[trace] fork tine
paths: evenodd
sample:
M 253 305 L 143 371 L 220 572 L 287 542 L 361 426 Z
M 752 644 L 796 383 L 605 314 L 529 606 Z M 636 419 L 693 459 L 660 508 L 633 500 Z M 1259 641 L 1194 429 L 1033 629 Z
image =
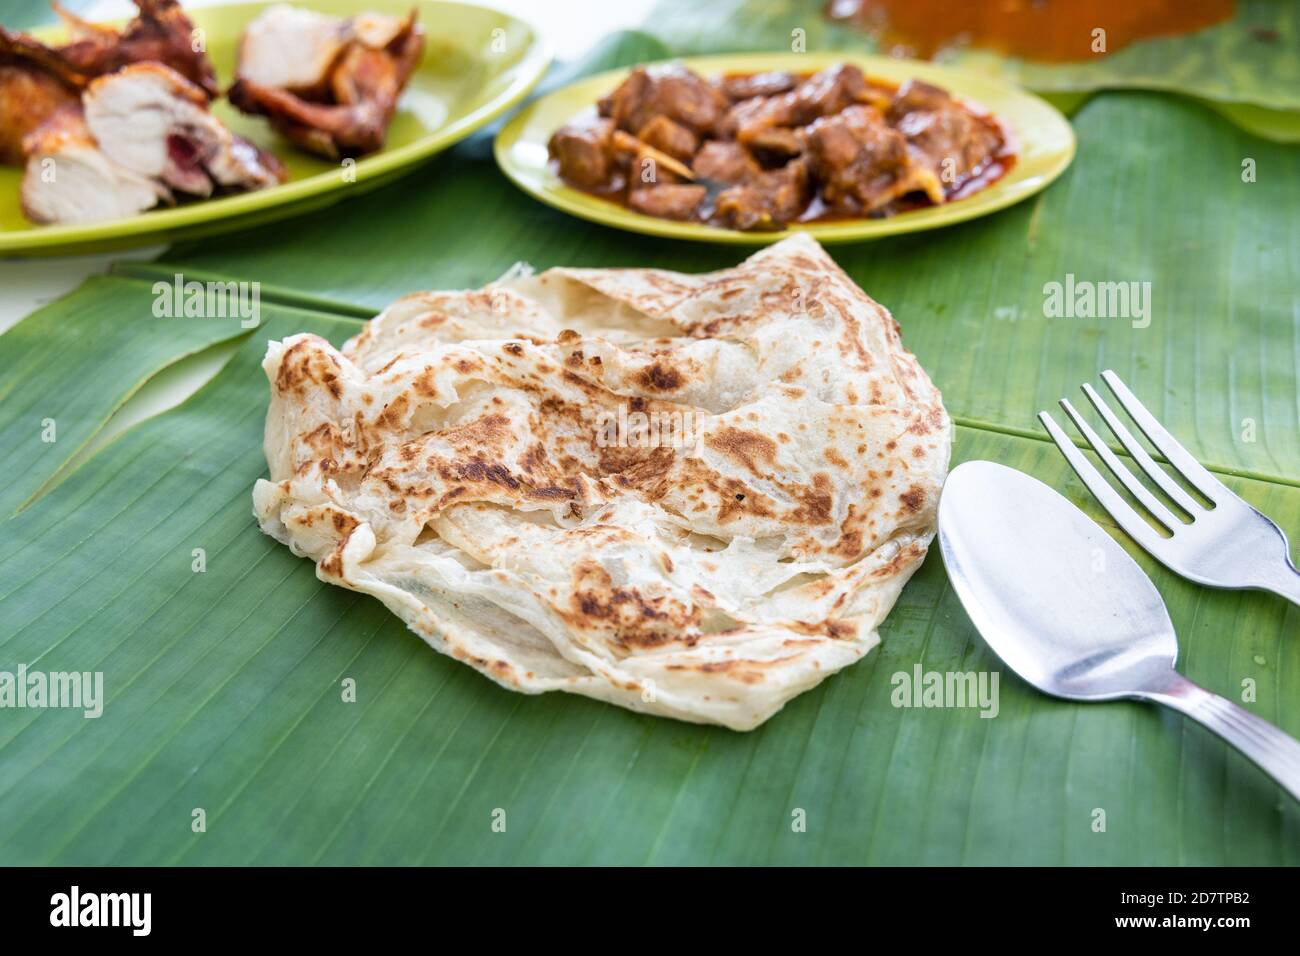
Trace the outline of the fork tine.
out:
M 1075 446 L 1047 412 L 1041 411 L 1038 418 L 1077 475 L 1121 528 L 1145 548 L 1153 553 L 1163 540 L 1138 513 L 1128 505 Z
M 1111 431 L 1130 455 L 1154 483 L 1180 507 L 1191 516 L 1197 515 L 1202 509 L 1151 457 L 1142 445 L 1137 441 L 1091 385 L 1085 383 L 1082 388 L 1092 405 L 1102 417 Z
M 1113 371 L 1105 369 L 1102 373 L 1102 378 L 1125 410 L 1151 442 L 1180 473 L 1207 498 L 1213 502 L 1224 493 L 1232 494 L 1199 463 L 1158 421 L 1133 394 Z
M 1141 484 L 1123 464 L 1067 399 L 1061 399 L 1060 404 L 1072 420 L 1094 451 L 1126 489 L 1163 525 L 1173 534 L 1183 524 Z

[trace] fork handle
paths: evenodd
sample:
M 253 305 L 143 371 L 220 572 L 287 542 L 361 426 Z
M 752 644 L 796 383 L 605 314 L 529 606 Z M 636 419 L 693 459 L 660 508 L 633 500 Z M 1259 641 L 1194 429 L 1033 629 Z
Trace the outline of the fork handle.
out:
M 1290 561 L 1288 557 L 1282 565 L 1270 565 L 1266 580 L 1259 586 L 1281 596 L 1295 604 L 1300 606 L 1300 572 Z
M 1208 691 L 1175 673 L 1166 686 L 1142 694 L 1145 698 L 1168 706 L 1194 719 L 1218 735 L 1250 759 L 1288 791 L 1295 800 L 1300 801 L 1300 742 L 1271 724 L 1232 702 Z

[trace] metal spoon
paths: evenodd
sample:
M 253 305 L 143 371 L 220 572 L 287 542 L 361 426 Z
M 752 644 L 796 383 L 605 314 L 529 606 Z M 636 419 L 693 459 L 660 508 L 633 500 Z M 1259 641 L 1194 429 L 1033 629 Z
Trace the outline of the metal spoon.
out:
M 948 478 L 938 508 L 939 546 L 954 590 L 978 630 L 1003 661 L 1029 683 L 1047 694 L 1078 701 L 1137 699 L 1159 702 L 1195 719 L 1233 745 L 1300 801 L 1300 742 L 1237 705 L 1194 684 L 1174 671 L 1178 641 L 1161 596 L 1145 573 L 1104 530 L 1052 488 L 1016 470 L 987 461 L 972 461 L 955 468 Z

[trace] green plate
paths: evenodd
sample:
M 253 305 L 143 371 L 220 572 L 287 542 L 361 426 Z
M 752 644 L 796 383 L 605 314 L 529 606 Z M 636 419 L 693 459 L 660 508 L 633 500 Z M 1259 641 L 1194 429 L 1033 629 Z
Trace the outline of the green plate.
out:
M 357 161 L 352 176 L 345 178 L 340 164 L 306 154 L 276 135 L 262 118 L 242 115 L 223 99 L 214 105 L 214 113 L 233 130 L 281 157 L 289 171 L 289 182 L 274 188 L 152 211 L 132 218 L 88 225 L 35 227 L 23 215 L 20 205 L 21 169 L 0 166 L 0 253 L 30 254 L 88 252 L 230 231 L 315 209 L 381 185 L 479 129 L 528 94 L 550 64 L 550 53 L 533 26 L 503 13 L 471 5 L 435 0 L 366 0 L 365 10 L 401 15 L 415 6 L 427 35 L 425 56 L 404 94 L 383 150 Z M 260 3 L 197 9 L 191 15 L 197 28 L 206 31 L 209 51 L 223 85 L 233 80 L 237 43 L 244 27 L 270 4 Z M 311 0 L 296 5 L 327 13 L 350 16 L 359 8 L 354 0 Z M 45 40 L 63 39 L 60 29 L 34 31 Z
M 703 241 L 754 245 L 774 242 L 798 231 L 809 233 L 824 243 L 853 241 L 932 229 L 986 215 L 1018 202 L 1042 190 L 1068 167 L 1075 154 L 1075 138 L 1070 124 L 1060 112 L 1036 96 L 973 73 L 912 60 L 841 53 L 761 53 L 684 58 L 680 62 L 706 76 L 727 72 L 811 71 L 842 62 L 854 63 L 872 76 L 896 82 L 917 78 L 938 84 L 963 99 L 991 110 L 1009 126 L 1018 145 L 1018 159 L 1012 171 L 993 185 L 960 201 L 885 218 L 809 224 L 771 232 L 738 232 L 695 223 L 684 223 L 648 216 L 564 185 L 548 162 L 547 143 L 553 131 L 611 91 L 628 75 L 627 69 L 592 76 L 541 98 L 515 116 L 496 138 L 495 153 L 500 168 L 524 191 L 559 210 L 602 224 L 645 234 Z

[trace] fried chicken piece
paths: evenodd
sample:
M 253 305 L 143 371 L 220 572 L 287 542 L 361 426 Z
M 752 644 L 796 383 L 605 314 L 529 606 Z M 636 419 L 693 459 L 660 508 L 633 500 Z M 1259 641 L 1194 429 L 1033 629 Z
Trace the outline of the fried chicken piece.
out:
M 23 145 L 28 158 L 22 189 L 23 210 L 36 223 L 83 223 L 128 217 L 174 199 L 175 192 L 206 198 L 216 192 L 237 192 L 264 188 L 285 180 L 287 174 L 279 161 L 230 131 L 208 111 L 208 99 L 202 89 L 165 65 L 147 61 L 92 80 L 78 103 L 60 109 L 29 135 Z
M 68 44 L 53 48 L 25 34 L 13 33 L 0 27 L 0 164 L 23 165 L 23 140 L 57 112 L 78 102 L 81 90 L 94 78 L 135 62 L 154 61 L 168 65 L 199 86 L 209 98 L 219 93 L 215 74 L 205 51 L 194 49 L 193 25 L 175 0 L 136 0 L 139 13 L 120 34 L 115 28 L 93 24 L 61 8 L 57 3 L 52 4 L 73 38 Z
M 274 129 L 303 148 L 330 158 L 361 155 L 381 149 L 399 98 L 422 55 L 425 39 L 413 9 L 404 19 L 368 13 L 343 20 L 279 5 L 268 9 L 247 27 L 241 41 L 237 80 L 228 93 L 230 101 L 243 112 L 267 116 Z
M 76 106 L 80 100 L 77 91 L 51 73 L 15 63 L 0 62 L 0 164 L 19 166 L 23 164 L 25 156 L 23 145 L 25 139 L 61 109 Z
M 23 140 L 57 112 L 79 102 L 79 91 L 86 80 L 61 59 L 57 51 L 24 34 L 15 34 L 0 27 L 0 163 L 19 166 L 25 162 Z
M 21 189 L 22 208 L 28 219 L 39 224 L 79 224 L 130 217 L 172 198 L 170 191 L 158 181 L 125 168 L 109 159 L 98 147 L 86 124 L 81 106 L 75 102 L 58 110 L 26 138 L 27 165 Z
M 241 36 L 238 55 L 238 79 L 260 86 L 285 90 L 309 98 L 324 95 L 328 92 L 330 69 L 349 40 L 349 21 L 340 18 L 284 5 L 275 5 L 265 11 L 249 24 Z
M 826 204 L 841 212 L 856 215 L 875 211 L 909 192 L 924 191 L 934 203 L 943 203 L 944 194 L 937 176 L 914 158 L 903 135 L 886 124 L 878 112 L 870 107 L 856 104 L 837 114 L 819 119 L 808 128 L 808 150 L 814 174 L 822 184 L 821 195 Z
M 213 66 L 202 44 L 196 43 L 194 24 L 181 8 L 178 0 L 134 0 L 139 12 L 120 34 L 115 29 L 90 23 L 60 7 L 56 1 L 52 5 L 73 36 L 73 42 L 57 49 L 59 56 L 74 71 L 88 78 L 113 72 L 133 63 L 156 62 L 166 65 L 202 89 L 208 98 L 217 97 L 220 91 Z
M 100 150 L 112 161 L 137 174 L 157 180 L 172 189 L 198 196 L 209 196 L 216 190 L 233 191 L 257 190 L 282 182 L 288 176 L 279 160 L 236 135 L 208 111 L 208 100 L 201 89 L 170 68 L 157 63 L 140 63 L 92 81 L 82 98 L 86 123 Z

